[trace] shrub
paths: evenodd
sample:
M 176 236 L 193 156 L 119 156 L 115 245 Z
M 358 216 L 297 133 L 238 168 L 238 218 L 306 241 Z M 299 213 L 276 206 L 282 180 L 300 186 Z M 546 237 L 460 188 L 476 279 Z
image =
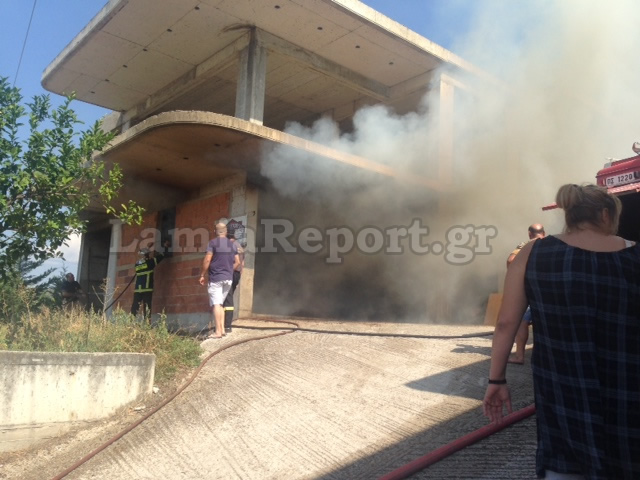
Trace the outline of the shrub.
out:
M 45 307 L 36 313 L 30 312 L 22 317 L 20 322 L 0 323 L 0 349 L 16 351 L 77 352 L 108 352 L 151 353 L 156 355 L 155 382 L 161 382 L 173 378 L 180 370 L 197 366 L 200 362 L 201 347 L 194 339 L 173 334 L 167 330 L 165 318 L 163 315 L 157 325 L 152 326 L 138 321 L 128 313 L 118 309 L 108 320 L 104 315 L 79 309 L 49 309 Z

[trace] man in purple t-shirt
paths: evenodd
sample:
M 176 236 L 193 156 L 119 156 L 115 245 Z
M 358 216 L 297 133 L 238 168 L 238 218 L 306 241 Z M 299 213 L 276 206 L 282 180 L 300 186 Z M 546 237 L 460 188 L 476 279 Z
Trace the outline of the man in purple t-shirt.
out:
M 209 338 L 221 338 L 224 334 L 224 312 L 223 305 L 225 298 L 229 291 L 232 283 L 234 269 L 240 264 L 237 246 L 226 237 L 227 229 L 225 223 L 217 223 L 216 228 L 216 238 L 210 241 L 202 265 L 201 275 L 199 281 L 201 285 L 208 284 L 209 303 L 212 308 L 212 316 L 209 322 Z M 208 283 L 205 282 L 208 271 Z M 213 333 L 215 323 L 215 334 Z

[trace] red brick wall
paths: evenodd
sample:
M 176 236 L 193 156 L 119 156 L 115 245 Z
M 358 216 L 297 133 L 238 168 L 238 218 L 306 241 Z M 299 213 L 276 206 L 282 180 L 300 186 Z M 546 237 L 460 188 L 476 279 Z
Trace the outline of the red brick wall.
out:
M 157 313 L 164 312 L 168 314 L 205 313 L 210 311 L 206 289 L 198 283 L 200 271 L 208 240 L 213 239 L 216 219 L 229 216 L 230 192 L 177 205 L 176 210 L 176 230 L 181 233 L 173 246 L 173 256 L 163 261 L 156 267 L 154 275 L 154 290 L 152 312 Z M 157 223 L 157 213 L 146 215 L 142 226 L 122 226 L 122 245 L 127 246 L 145 239 L 149 235 L 143 235 L 145 228 L 155 228 Z M 118 271 L 116 282 L 117 289 L 116 296 L 124 288 L 134 275 L 134 265 L 137 257 L 137 247 L 134 251 L 120 253 L 118 259 L 118 267 L 128 267 Z M 133 284 L 127 290 L 118 301 L 123 310 L 129 311 L 133 298 Z M 160 252 L 161 246 L 155 246 Z

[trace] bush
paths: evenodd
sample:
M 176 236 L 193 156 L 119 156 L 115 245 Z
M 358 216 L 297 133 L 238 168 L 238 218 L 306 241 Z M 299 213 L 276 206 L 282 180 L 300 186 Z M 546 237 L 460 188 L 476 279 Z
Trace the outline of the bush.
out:
M 0 323 L 0 349 L 16 351 L 77 352 L 105 352 L 152 353 L 156 355 L 155 381 L 160 382 L 171 379 L 182 369 L 194 367 L 200 363 L 201 346 L 191 338 L 179 336 L 168 332 L 164 316 L 154 327 L 145 323 L 141 323 L 128 313 L 117 309 L 109 320 L 101 314 L 77 309 L 68 310 L 58 309 L 49 309 L 45 307 L 36 313 L 27 313 L 18 321 Z
M 7 268 L 0 277 L 0 323 L 21 323 L 24 316 L 28 316 L 44 307 L 52 307 L 61 305 L 60 296 L 55 291 L 61 283 L 62 277 L 58 276 L 50 277 L 55 268 L 46 269 L 38 274 L 32 273 L 38 268 L 43 266 L 44 261 L 37 261 L 22 259 L 12 268 Z

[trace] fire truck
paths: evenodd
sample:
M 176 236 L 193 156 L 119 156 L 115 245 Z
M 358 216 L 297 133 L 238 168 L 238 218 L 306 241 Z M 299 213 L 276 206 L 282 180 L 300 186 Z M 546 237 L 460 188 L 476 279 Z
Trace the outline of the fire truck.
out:
M 624 238 L 640 242 L 640 142 L 634 142 L 632 149 L 636 155 L 632 157 L 607 162 L 602 169 L 598 171 L 596 175 L 597 185 L 606 187 L 609 192 L 619 197 L 623 206 L 619 227 L 618 235 Z M 542 208 L 548 210 L 558 207 L 553 204 Z

